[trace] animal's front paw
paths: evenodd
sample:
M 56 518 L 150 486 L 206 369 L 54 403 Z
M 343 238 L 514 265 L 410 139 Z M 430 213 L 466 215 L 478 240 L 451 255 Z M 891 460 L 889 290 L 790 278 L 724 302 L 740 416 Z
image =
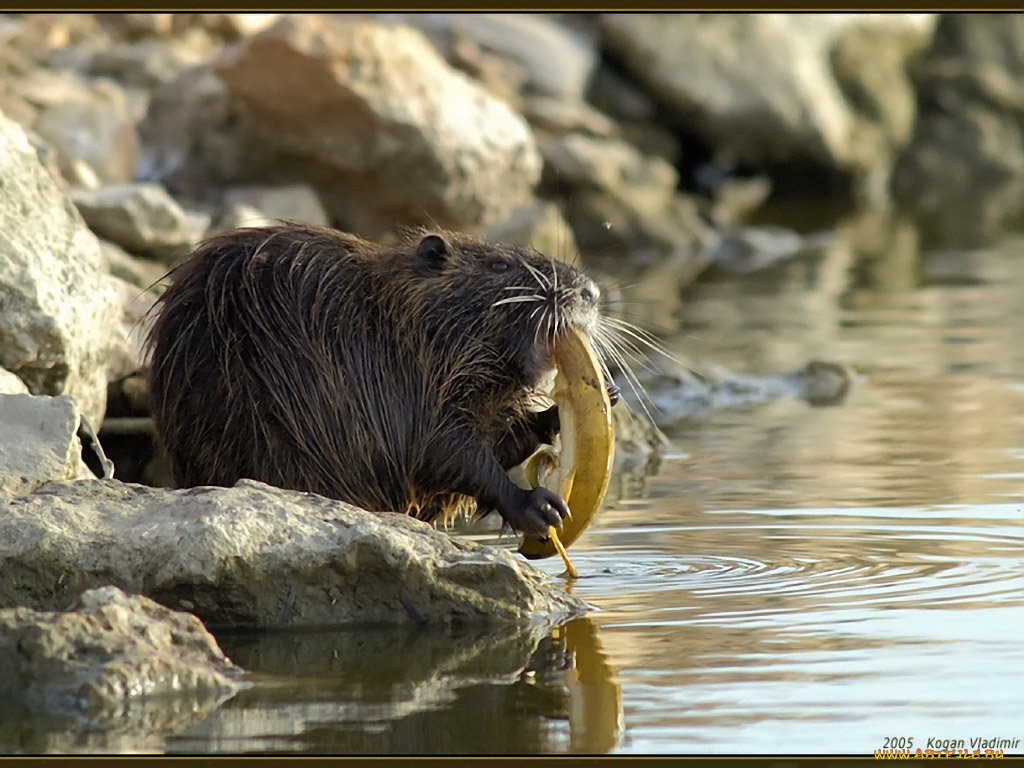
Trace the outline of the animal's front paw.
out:
M 542 540 L 546 540 L 549 526 L 560 528 L 562 524 L 562 519 L 570 516 L 570 511 L 564 500 L 556 493 L 545 488 L 539 486 L 526 493 L 523 506 L 508 521 L 513 528 L 522 532 L 537 536 Z

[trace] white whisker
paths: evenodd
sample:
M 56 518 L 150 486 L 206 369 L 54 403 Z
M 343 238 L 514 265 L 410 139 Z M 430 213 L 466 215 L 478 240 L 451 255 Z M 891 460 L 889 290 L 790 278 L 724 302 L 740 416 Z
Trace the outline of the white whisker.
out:
M 551 282 L 538 269 L 525 261 L 521 263 L 531 274 L 537 282 L 543 292 L 551 289 Z
M 606 318 L 602 320 L 609 328 L 614 330 L 620 337 L 628 336 L 638 343 L 641 347 L 645 347 L 665 357 L 680 366 L 687 367 L 687 364 L 672 354 L 658 338 L 649 332 L 633 324 L 618 318 Z
M 492 303 L 491 307 L 496 307 L 502 305 L 516 303 L 522 303 L 543 301 L 545 297 L 537 294 L 530 294 L 532 295 L 520 296 L 513 296 L 498 300 Z
M 622 351 L 624 341 L 613 333 L 614 329 L 599 326 L 594 335 L 594 341 L 608 380 L 613 380 L 609 373 L 605 360 L 609 360 L 614 363 L 622 373 L 644 412 L 652 423 L 656 423 L 648 407 L 648 403 L 657 411 L 657 406 L 653 403 L 636 375 L 628 364 Z M 646 356 L 638 355 L 643 360 L 645 364 L 649 364 Z

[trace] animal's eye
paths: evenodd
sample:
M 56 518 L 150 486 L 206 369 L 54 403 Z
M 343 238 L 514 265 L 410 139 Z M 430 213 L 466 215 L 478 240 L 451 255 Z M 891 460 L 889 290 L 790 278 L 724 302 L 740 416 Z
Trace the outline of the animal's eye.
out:
M 509 268 L 509 262 L 499 259 L 495 259 L 489 262 L 489 267 L 491 271 L 498 273 L 507 271 Z

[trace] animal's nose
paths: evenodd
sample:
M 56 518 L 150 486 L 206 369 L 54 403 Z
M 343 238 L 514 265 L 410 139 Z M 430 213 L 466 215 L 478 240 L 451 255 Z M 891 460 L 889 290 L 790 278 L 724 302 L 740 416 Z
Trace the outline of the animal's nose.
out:
M 595 304 L 599 297 L 599 288 L 594 282 L 589 282 L 583 286 L 580 292 L 581 299 L 586 303 L 591 304 Z

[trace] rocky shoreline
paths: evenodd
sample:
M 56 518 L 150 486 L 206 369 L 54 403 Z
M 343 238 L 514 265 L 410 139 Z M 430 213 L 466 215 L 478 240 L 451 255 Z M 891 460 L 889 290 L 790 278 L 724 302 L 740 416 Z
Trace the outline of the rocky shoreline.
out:
M 124 478 L 160 485 L 160 464 L 151 462 L 142 340 L 163 272 L 205 236 L 235 226 L 282 218 L 330 225 L 387 241 L 399 226 L 436 225 L 526 244 L 580 263 L 615 287 L 617 273 L 682 289 L 706 269 L 749 272 L 817 246 L 812 235 L 744 224 L 745 216 L 776 196 L 834 194 L 855 204 L 902 207 L 976 240 L 1017 215 L 1024 176 L 1024 19 L 1018 15 L 554 14 L 106 14 L 3 15 L 0 19 L 0 542 L 0 641 L 17 648 L 19 670 L 7 670 L 19 696 L 45 709 L 71 697 L 81 706 L 156 690 L 174 674 L 158 664 L 122 673 L 120 687 L 66 671 L 64 683 L 37 687 L 38 665 L 66 652 L 25 635 L 80 611 L 126 611 L 159 636 L 187 610 L 208 624 L 283 627 L 365 622 L 555 624 L 587 610 L 560 585 L 504 551 L 458 541 L 408 518 L 370 514 L 336 502 L 247 482 L 230 489 L 169 490 L 124 482 Z M 845 394 L 848 378 L 818 367 L 832 382 L 824 396 L 803 368 L 770 384 L 726 377 L 718 383 L 671 375 L 651 386 L 665 413 L 709 407 L 727 398 L 794 396 L 827 402 Z M 135 439 L 115 479 L 107 479 L 79 438 L 83 418 L 103 434 Z M 230 695 L 238 675 L 218 659 L 209 672 L 224 678 L 179 677 L 181 687 Z M 657 442 L 641 426 L 625 438 L 640 448 Z M 939 216 L 962 197 L 955 222 Z

